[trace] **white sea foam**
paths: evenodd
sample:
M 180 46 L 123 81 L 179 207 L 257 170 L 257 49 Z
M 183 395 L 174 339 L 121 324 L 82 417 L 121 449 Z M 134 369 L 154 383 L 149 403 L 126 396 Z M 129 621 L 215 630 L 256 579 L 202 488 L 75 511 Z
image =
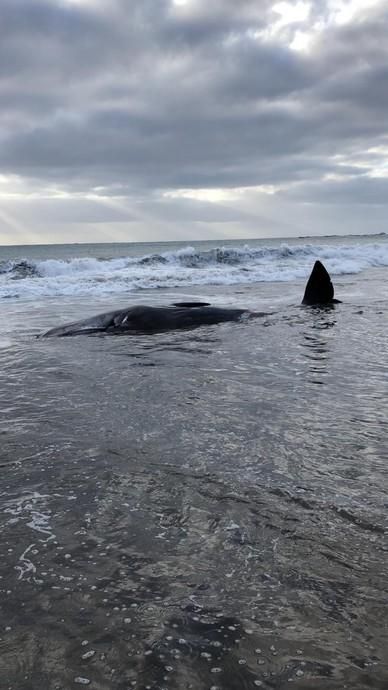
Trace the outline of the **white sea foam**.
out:
M 102 259 L 82 257 L 65 260 L 52 258 L 35 262 L 28 259 L 11 260 L 0 263 L 0 297 L 14 297 L 33 298 L 44 296 L 98 295 L 121 294 L 147 289 L 170 288 L 181 288 L 198 285 L 227 285 L 274 281 L 284 282 L 306 278 L 315 259 L 321 259 L 333 275 L 357 273 L 369 268 L 388 266 L 388 242 L 381 241 L 373 243 L 325 244 L 309 244 L 269 246 L 221 246 L 203 250 L 188 246 L 172 251 L 144 255 Z
M 40 543 L 46 543 L 56 538 L 50 523 L 52 517 L 51 510 L 47 508 L 47 502 L 51 497 L 37 492 L 27 493 L 5 502 L 3 512 L 12 516 L 7 523 L 11 525 L 17 524 L 20 520 L 24 522 L 28 528 L 38 533 L 37 540 Z M 36 574 L 37 569 L 30 556 L 35 554 L 35 542 L 27 546 L 19 557 L 14 569 L 18 571 L 18 579 L 34 579 Z
M 14 567 L 19 572 L 18 579 L 28 579 L 36 574 L 37 568 L 31 560 L 27 555 L 30 551 L 32 551 L 35 545 L 36 544 L 32 543 L 26 548 L 19 558 L 19 564 Z

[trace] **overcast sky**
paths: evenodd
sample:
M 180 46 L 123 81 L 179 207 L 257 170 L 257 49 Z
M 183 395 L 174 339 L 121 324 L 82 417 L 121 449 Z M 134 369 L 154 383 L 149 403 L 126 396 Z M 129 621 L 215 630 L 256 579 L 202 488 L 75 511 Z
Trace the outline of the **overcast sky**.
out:
M 181 240 L 359 233 L 388 231 L 388 0 L 140 0 L 1 0 L 0 46 L 0 243 Z

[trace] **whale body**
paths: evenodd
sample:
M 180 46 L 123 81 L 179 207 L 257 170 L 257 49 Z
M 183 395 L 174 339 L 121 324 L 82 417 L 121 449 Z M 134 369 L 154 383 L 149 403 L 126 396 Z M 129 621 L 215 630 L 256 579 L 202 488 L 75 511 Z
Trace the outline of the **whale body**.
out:
M 44 337 L 57 336 L 67 336 L 100 332 L 120 334 L 139 332 L 146 332 L 170 330 L 216 324 L 222 322 L 239 320 L 243 314 L 249 314 L 248 310 L 240 309 L 222 308 L 210 306 L 176 306 L 156 307 L 141 305 L 137 305 L 125 309 L 97 315 L 89 319 L 72 323 L 52 329 L 45 333 Z
M 59 337 L 84 334 L 99 333 L 115 334 L 148 333 L 166 330 L 172 330 L 197 327 L 203 325 L 211 325 L 231 321 L 239 321 L 243 316 L 252 317 L 265 316 L 266 314 L 243 309 L 215 307 L 206 302 L 179 302 L 172 305 L 157 307 L 142 305 L 138 305 L 123 309 L 97 315 L 91 318 L 71 323 L 51 329 L 42 335 L 45 337 Z M 316 261 L 306 286 L 302 304 L 313 306 L 327 305 L 338 302 L 334 297 L 334 289 L 328 272 L 320 261 Z

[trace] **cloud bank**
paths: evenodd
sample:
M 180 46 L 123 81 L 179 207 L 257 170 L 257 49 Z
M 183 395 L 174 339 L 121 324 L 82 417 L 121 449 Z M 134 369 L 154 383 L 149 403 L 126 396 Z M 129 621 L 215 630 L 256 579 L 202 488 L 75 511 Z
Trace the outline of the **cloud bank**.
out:
M 388 199 L 388 130 L 386 122 L 388 95 L 388 10 L 385 0 L 303 0 L 279 2 L 248 0 L 130 0 L 3 0 L 0 34 L 0 242 L 159 240 L 384 231 Z

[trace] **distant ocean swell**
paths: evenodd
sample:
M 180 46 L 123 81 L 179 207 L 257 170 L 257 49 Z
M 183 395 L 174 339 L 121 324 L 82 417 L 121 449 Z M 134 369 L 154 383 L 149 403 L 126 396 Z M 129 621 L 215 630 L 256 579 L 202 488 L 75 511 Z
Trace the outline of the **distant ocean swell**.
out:
M 99 294 L 117 294 L 144 289 L 171 288 L 199 285 L 227 285 L 274 281 L 288 281 L 305 278 L 316 258 L 323 260 L 332 274 L 357 273 L 368 268 L 388 266 L 388 243 L 374 243 L 373 244 L 333 245 L 304 244 L 293 246 L 283 244 L 278 247 L 219 247 L 204 251 L 199 251 L 190 246 L 174 251 L 146 255 L 139 257 L 126 256 L 121 258 L 74 258 L 66 260 L 49 259 L 35 262 L 27 258 L 0 262 L 0 298 Z

